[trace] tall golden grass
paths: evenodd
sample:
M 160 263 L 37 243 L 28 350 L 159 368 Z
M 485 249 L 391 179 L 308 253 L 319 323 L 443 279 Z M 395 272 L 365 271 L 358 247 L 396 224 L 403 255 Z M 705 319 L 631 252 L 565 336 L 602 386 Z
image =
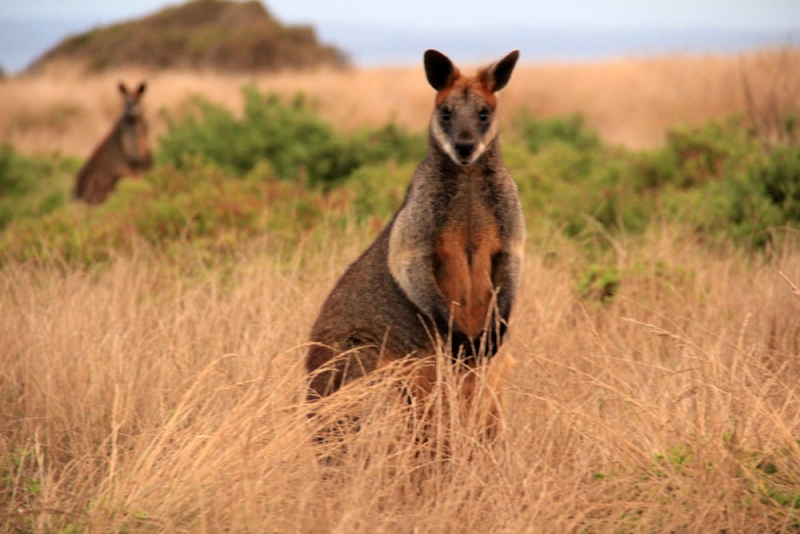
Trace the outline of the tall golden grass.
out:
M 362 408 L 361 429 L 336 447 L 336 462 L 319 461 L 320 448 L 312 443 L 317 428 L 304 409 L 303 343 L 319 306 L 340 273 L 368 241 L 354 232 L 319 249 L 309 246 L 279 260 L 258 254 L 258 245 L 243 246 L 236 266 L 204 268 L 188 277 L 143 251 L 92 271 L 61 266 L 9 265 L 0 274 L 0 469 L 0 531 L 55 532 L 796 532 L 800 525 L 798 509 L 800 470 L 800 292 L 800 235 L 787 235 L 767 259 L 749 257 L 727 246 L 710 247 L 683 237 L 680 229 L 664 225 L 635 240 L 621 237 L 615 249 L 622 280 L 618 296 L 608 305 L 580 299 L 573 283 L 581 255 L 575 243 L 553 236 L 546 248 L 528 250 L 523 281 L 504 354 L 517 360 L 508 385 L 504 431 L 493 445 L 481 440 L 469 422 L 450 421 L 447 454 L 437 444 L 431 453 L 409 439 L 407 414 L 381 383 L 340 392 L 339 402 Z M 446 397 L 450 383 L 445 379 L 438 394 Z
M 149 82 L 146 102 L 149 106 L 154 140 L 165 131 L 166 124 L 160 110 L 174 113 L 190 94 L 197 94 L 240 113 L 242 106 L 241 88 L 246 82 L 290 97 L 300 90 L 318 103 L 321 115 L 345 132 L 368 125 L 377 126 L 391 120 L 418 132 L 425 128 L 430 111 L 432 91 L 428 85 L 421 65 L 403 68 L 378 68 L 298 73 L 290 72 L 252 76 L 188 72 L 149 72 L 133 69 L 86 77 L 76 65 L 53 65 L 39 75 L 13 77 L 0 82 L 0 139 L 25 152 L 61 152 L 86 157 L 119 114 L 118 79 L 134 83 L 146 78 Z M 793 100 L 800 87 L 800 50 L 787 48 L 727 56 L 670 56 L 655 58 L 633 58 L 569 64 L 523 64 L 515 70 L 513 83 L 504 91 L 500 111 L 505 125 L 526 107 L 540 118 L 580 112 L 607 142 L 635 148 L 648 148 L 661 144 L 668 129 L 680 124 L 696 124 L 747 110 L 742 73 L 746 74 L 754 101 L 761 102 L 772 92 L 788 93 Z
M 664 224 L 637 238 L 614 237 L 612 262 L 619 268 L 621 287 L 611 304 L 580 297 L 575 281 L 586 260 L 580 244 L 554 234 L 528 249 L 523 282 L 501 358 L 516 360 L 505 391 L 507 405 L 499 438 L 492 444 L 481 438 L 479 420 L 455 418 L 445 409 L 458 380 L 446 371 L 433 394 L 435 424 L 427 441 L 415 442 L 407 405 L 396 403 L 391 372 L 381 381 L 340 392 L 325 410 L 358 410 L 360 429 L 338 442 L 314 445 L 321 421 L 308 418 L 302 362 L 308 330 L 328 290 L 371 237 L 333 230 L 323 249 L 309 243 L 284 256 L 266 256 L 260 242 L 240 243 L 236 264 L 212 266 L 164 262 L 143 243 L 136 252 L 90 270 L 68 265 L 7 264 L 0 274 L 0 532 L 60 532 L 796 532 L 800 527 L 800 235 L 787 229 L 768 253 L 753 257 L 731 246 L 700 243 L 679 227 Z M 21 150 L 88 155 L 119 112 L 115 81 L 149 78 L 148 98 L 155 137 L 166 127 L 157 110 L 175 111 L 191 92 L 240 111 L 243 82 L 289 95 L 301 89 L 319 102 L 320 113 L 344 131 L 394 120 L 417 131 L 425 127 L 432 99 L 420 67 L 242 77 L 212 74 L 120 72 L 83 78 L 66 66 L 37 75 L 0 81 L 0 138 Z M 609 141 L 639 148 L 660 143 L 667 128 L 746 110 L 742 68 L 755 103 L 778 99 L 795 86 L 797 51 L 728 56 L 633 59 L 570 65 L 523 65 L 501 99 L 504 125 L 525 107 L 541 117 L 579 111 Z

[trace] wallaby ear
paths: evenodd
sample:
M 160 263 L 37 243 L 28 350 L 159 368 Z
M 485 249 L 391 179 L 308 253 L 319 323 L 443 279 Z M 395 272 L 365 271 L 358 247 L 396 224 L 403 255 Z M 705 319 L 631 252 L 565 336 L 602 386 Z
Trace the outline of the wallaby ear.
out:
M 128 90 L 124 82 L 120 81 L 119 83 L 118 81 L 118 87 L 121 94 L 127 96 L 128 94 Z
M 510 79 L 513 70 L 520 54 L 518 50 L 514 50 L 502 59 L 494 63 L 488 67 L 485 72 L 484 82 L 488 89 L 493 92 L 497 92 L 505 87 Z
M 136 94 L 138 95 L 136 96 L 140 96 L 145 92 L 146 86 L 146 82 L 142 81 L 139 85 Z
M 458 71 L 449 58 L 436 50 L 430 49 L 424 53 L 424 63 L 427 79 L 430 85 L 435 89 L 439 91 L 450 85 L 458 75 Z

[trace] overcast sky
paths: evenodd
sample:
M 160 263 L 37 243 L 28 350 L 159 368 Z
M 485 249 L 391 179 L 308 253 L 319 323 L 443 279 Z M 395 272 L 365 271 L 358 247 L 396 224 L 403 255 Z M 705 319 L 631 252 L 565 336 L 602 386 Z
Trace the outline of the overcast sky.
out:
M 794 30 L 800 28 L 800 0 L 544 0 L 538 1 L 508 0 L 406 0 L 387 2 L 376 0 L 270 0 L 265 3 L 272 12 L 285 22 L 330 22 L 399 27 L 449 28 L 514 25 L 583 27 L 590 28 L 638 28 L 647 27 Z M 0 14 L 12 18 L 40 18 L 51 17 L 93 19 L 99 23 L 147 14 L 166 5 L 182 3 L 166 0 L 0 0 Z
M 525 58 L 567 58 L 598 57 L 623 53 L 669 53 L 673 51 L 723 52 L 783 41 L 797 43 L 800 37 L 800 0 L 491 0 L 341 0 L 265 0 L 268 10 L 283 23 L 313 25 L 325 41 L 341 46 L 351 54 L 357 63 L 368 64 L 408 60 L 406 48 L 419 48 L 443 35 L 443 42 L 489 48 L 492 54 L 507 47 L 505 40 L 530 49 Z M 184 2 L 170 0 L 0 0 L 0 66 L 16 71 L 68 35 L 104 25 L 150 14 L 165 6 Z M 602 32 L 622 30 L 640 32 L 632 35 L 617 35 L 612 43 L 604 36 L 574 34 L 575 30 Z M 653 41 L 649 33 L 677 31 L 694 31 Z M 547 50 L 554 37 L 565 42 L 563 47 Z M 752 32 L 734 39 L 722 32 Z M 538 31 L 539 40 L 518 43 Z M 573 30 L 570 38 L 553 30 Z M 391 32 L 396 30 L 406 31 L 403 35 Z

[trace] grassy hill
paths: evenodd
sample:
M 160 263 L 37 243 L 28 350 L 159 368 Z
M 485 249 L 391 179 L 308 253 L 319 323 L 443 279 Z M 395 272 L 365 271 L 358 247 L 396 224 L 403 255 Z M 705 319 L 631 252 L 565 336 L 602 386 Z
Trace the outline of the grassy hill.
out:
M 320 44 L 311 26 L 285 26 L 272 17 L 260 2 L 254 1 L 240 3 L 224 0 L 196 0 L 177 7 L 169 7 L 144 18 L 97 29 L 67 38 L 34 62 L 28 70 L 36 71 L 52 63 L 67 61 L 84 63 L 89 71 L 99 71 L 122 66 L 134 65 L 158 69 L 182 68 L 237 72 L 308 68 L 322 65 L 345 66 L 348 61 L 344 53 L 333 47 Z

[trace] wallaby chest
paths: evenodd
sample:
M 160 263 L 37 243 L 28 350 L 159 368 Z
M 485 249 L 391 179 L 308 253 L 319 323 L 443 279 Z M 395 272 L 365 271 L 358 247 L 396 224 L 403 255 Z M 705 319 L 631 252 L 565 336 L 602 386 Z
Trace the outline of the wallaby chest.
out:
M 454 195 L 447 209 L 445 221 L 435 238 L 433 257 L 434 275 L 438 288 L 450 308 L 454 323 L 470 337 L 476 337 L 482 332 L 492 303 L 493 291 L 493 265 L 497 256 L 502 250 L 499 224 L 492 208 L 483 196 L 473 188 L 464 187 Z

